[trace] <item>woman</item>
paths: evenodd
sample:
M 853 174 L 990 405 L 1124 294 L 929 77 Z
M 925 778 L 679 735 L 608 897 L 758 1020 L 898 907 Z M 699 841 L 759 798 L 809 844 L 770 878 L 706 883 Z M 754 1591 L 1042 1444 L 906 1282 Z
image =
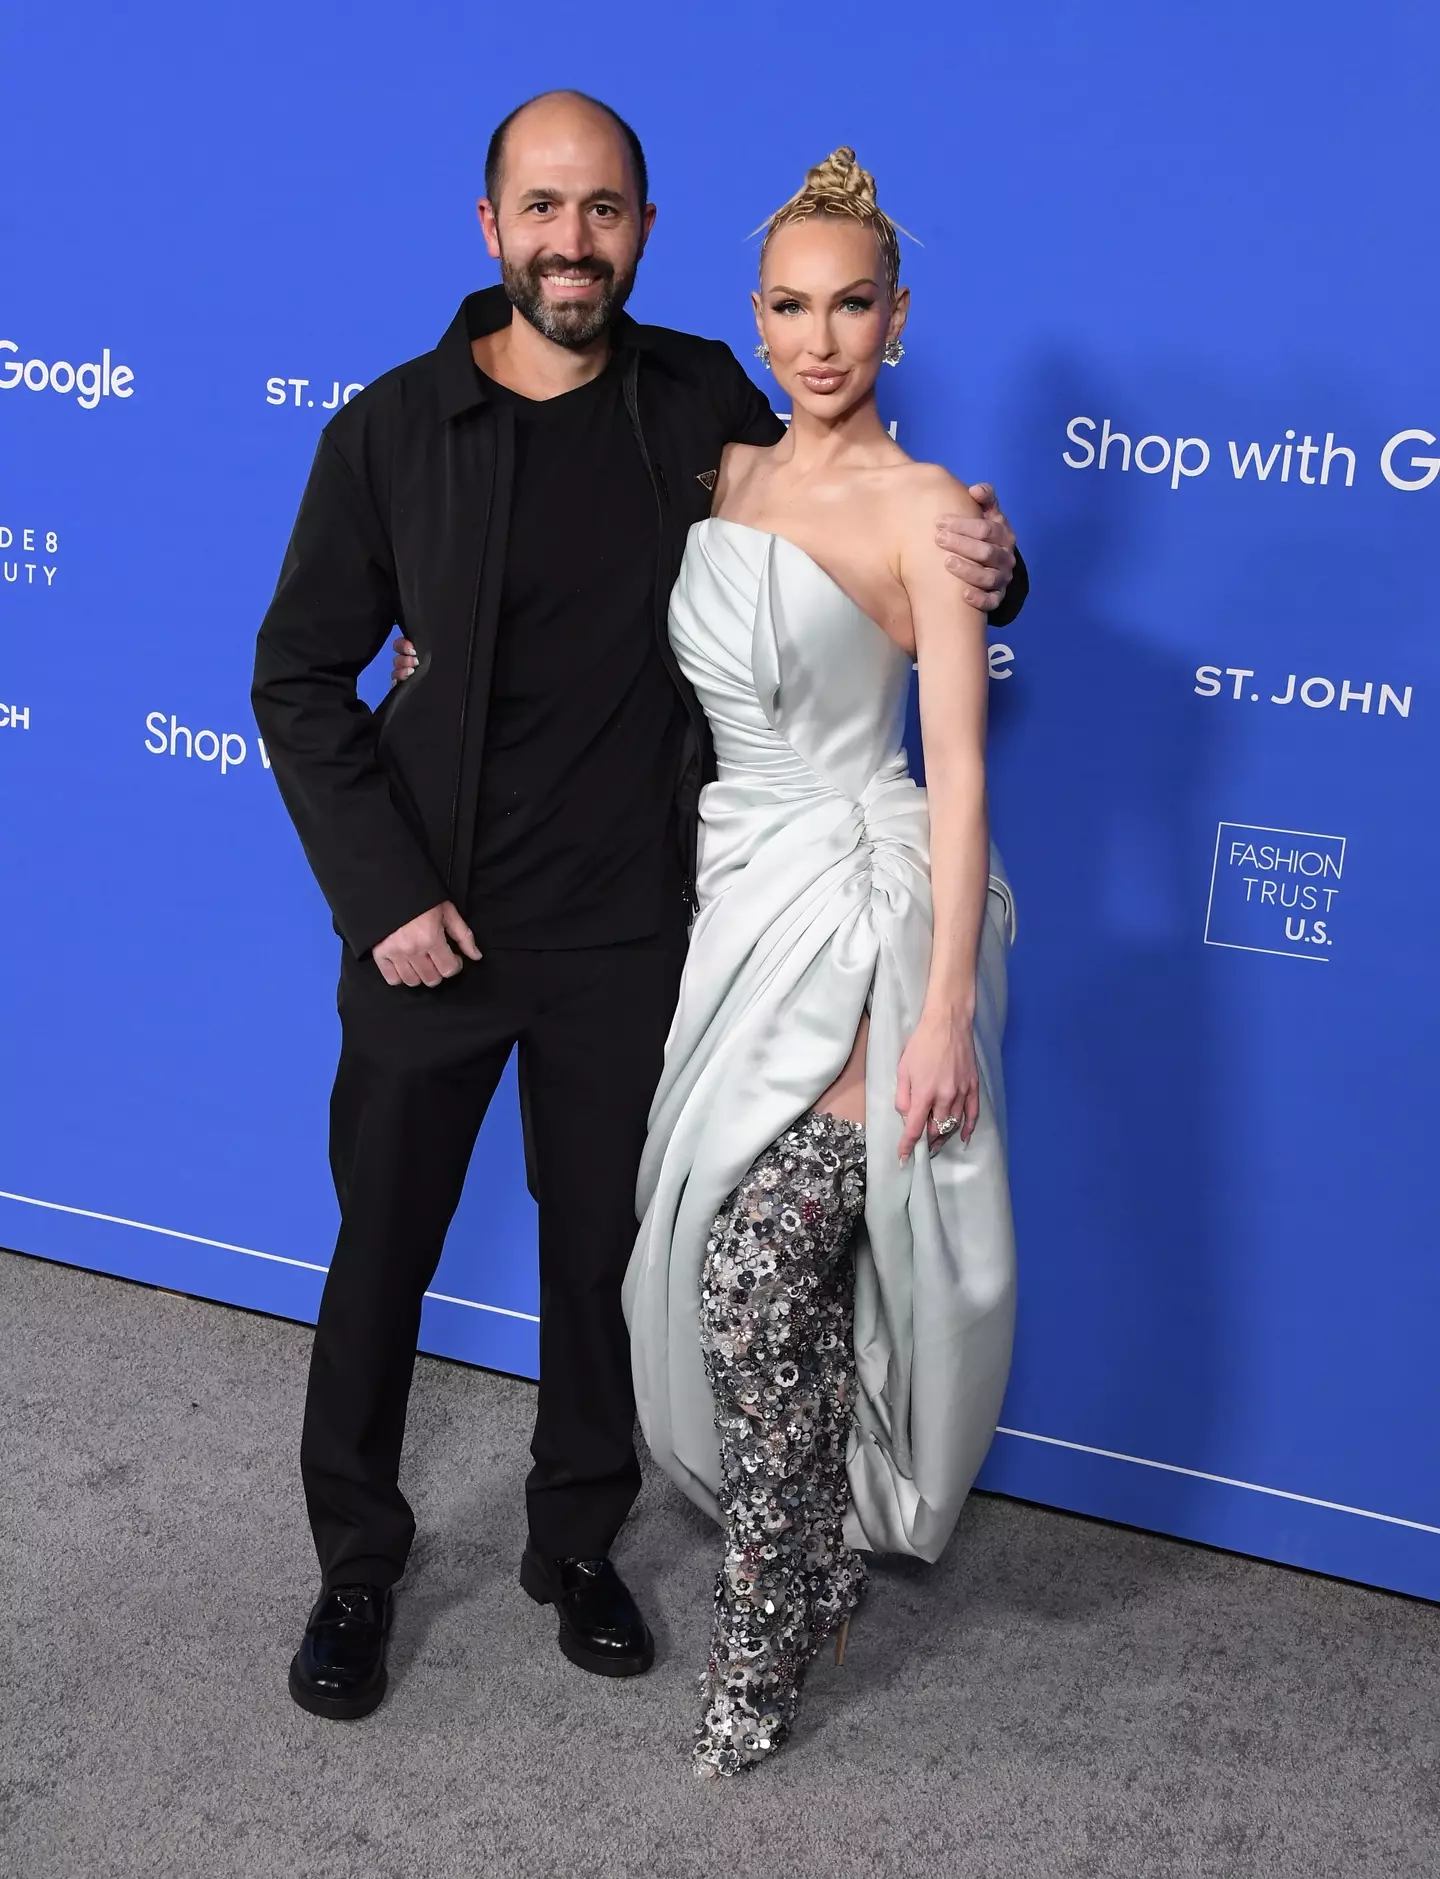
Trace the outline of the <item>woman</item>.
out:
M 1003 1153 L 998 1048 L 1011 897 L 987 834 L 984 749 L 988 673 L 984 625 L 933 552 L 929 518 L 943 509 L 977 512 L 964 487 L 940 467 L 912 462 L 890 437 L 874 404 L 880 364 L 899 360 L 909 292 L 899 285 L 898 237 L 852 151 L 837 150 L 768 224 L 754 304 L 763 357 L 792 404 L 791 430 L 774 448 L 729 447 L 709 520 L 693 528 L 669 612 L 672 644 L 711 721 L 719 772 L 702 797 L 700 903 L 640 1180 L 643 1223 L 625 1287 L 642 1428 L 661 1465 L 727 1527 L 695 1759 L 699 1773 L 728 1775 L 773 1753 L 792 1726 L 805 1666 L 825 1636 L 844 1633 L 865 1586 L 861 1547 L 937 1557 L 992 1437 L 1010 1357 L 1014 1258 Z M 912 660 L 917 661 L 929 797 L 910 780 L 900 742 Z
M 940 467 L 913 462 L 891 439 L 874 404 L 880 365 L 899 361 L 909 291 L 899 286 L 898 235 L 848 148 L 817 166 L 766 228 L 755 308 L 762 356 L 792 404 L 790 432 L 773 448 L 731 445 L 720 468 L 711 518 L 693 527 L 669 611 L 672 645 L 710 720 L 719 773 L 701 797 L 700 904 L 639 1180 L 642 1225 L 624 1289 L 641 1423 L 656 1460 L 727 1529 L 694 1762 L 701 1775 L 730 1775 L 771 1755 L 791 1730 L 808 1661 L 835 1634 L 838 1658 L 865 1585 L 864 1548 L 937 1558 L 993 1435 L 1010 1358 L 1014 1271 L 998 1060 L 1012 901 L 988 835 L 983 767 L 988 670 L 983 622 L 934 552 L 930 519 L 941 511 L 978 512 L 965 488 Z M 912 661 L 917 663 L 929 792 L 911 781 L 901 739 Z

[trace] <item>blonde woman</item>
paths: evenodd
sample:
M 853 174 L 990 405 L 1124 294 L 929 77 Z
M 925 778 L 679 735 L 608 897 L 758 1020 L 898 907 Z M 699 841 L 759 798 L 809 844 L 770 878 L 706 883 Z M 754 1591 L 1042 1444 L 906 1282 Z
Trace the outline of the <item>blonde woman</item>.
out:
M 841 1657 L 849 1620 L 865 1589 L 864 1549 L 938 1557 L 994 1432 L 1012 1346 L 1013 1268 L 999 1056 L 1012 900 L 988 833 L 984 762 L 987 680 L 984 622 L 933 550 L 933 516 L 979 513 L 965 487 L 940 466 L 912 461 L 889 436 L 874 402 L 881 365 L 899 361 L 910 295 L 900 284 L 898 236 L 852 150 L 838 149 L 768 223 L 754 304 L 763 357 L 794 413 L 782 442 L 726 448 L 710 518 L 693 526 L 668 616 L 672 645 L 710 720 L 719 773 L 701 795 L 700 902 L 639 1181 L 642 1228 L 624 1287 L 641 1423 L 656 1459 L 726 1530 L 694 1757 L 698 1774 L 728 1776 L 773 1754 L 792 1728 L 807 1662 L 832 1634 Z M 912 663 L 917 663 L 928 789 L 911 780 L 901 738 Z

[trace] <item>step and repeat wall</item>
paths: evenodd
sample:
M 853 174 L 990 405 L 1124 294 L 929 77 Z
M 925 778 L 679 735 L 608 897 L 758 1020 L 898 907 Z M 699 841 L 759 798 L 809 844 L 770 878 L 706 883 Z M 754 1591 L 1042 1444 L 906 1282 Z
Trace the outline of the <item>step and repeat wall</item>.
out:
M 639 316 L 726 338 L 751 365 L 752 231 L 833 145 L 853 142 L 900 223 L 914 304 L 905 360 L 880 389 L 903 446 L 998 487 L 1031 564 L 1034 598 L 993 647 L 992 817 L 1020 903 L 1008 1061 L 1022 1290 L 1014 1379 L 983 1486 L 1431 1597 L 1440 1597 L 1436 1227 L 1437 521 L 1440 517 L 1440 275 L 1430 234 L 1439 25 L 1419 7 L 1288 0 L 1156 8 L 1133 0 L 884 14 L 839 0 L 819 18 L 745 0 L 702 10 L 636 0 L 608 13 L 555 0 L 538 23 L 504 8 L 325 0 L 212 15 L 177 6 L 22 5 L 7 27 L 0 132 L 8 149 L 0 319 L 0 1045 L 4 1054 L 0 1245 L 266 1311 L 313 1319 L 336 1224 L 325 1154 L 338 944 L 281 805 L 247 702 L 253 646 L 320 426 L 370 378 L 433 344 L 466 291 L 495 277 L 473 221 L 489 128 L 522 97 L 567 82 L 612 100 L 645 139 L 660 216 L 632 307 Z M 536 1367 L 535 1233 L 511 1084 L 494 1106 L 425 1316 L 425 1349 L 524 1375 Z

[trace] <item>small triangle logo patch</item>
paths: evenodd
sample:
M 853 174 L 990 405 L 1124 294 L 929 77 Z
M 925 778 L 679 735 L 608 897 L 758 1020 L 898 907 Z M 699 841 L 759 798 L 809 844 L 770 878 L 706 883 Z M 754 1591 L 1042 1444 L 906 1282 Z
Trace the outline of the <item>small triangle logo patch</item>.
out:
M 717 480 L 718 472 L 714 469 L 697 473 L 697 479 L 707 490 L 713 492 Z

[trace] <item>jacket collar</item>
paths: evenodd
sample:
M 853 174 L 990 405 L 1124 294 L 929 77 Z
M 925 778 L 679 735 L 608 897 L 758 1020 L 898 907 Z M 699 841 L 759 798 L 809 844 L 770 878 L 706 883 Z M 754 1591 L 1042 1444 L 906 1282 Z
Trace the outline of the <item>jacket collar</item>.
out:
M 447 421 L 488 401 L 483 376 L 475 368 L 470 341 L 501 329 L 511 321 L 513 309 L 502 285 L 473 292 L 465 298 L 434 351 L 441 419 Z M 614 326 L 616 351 L 648 349 L 648 331 L 622 311 Z

